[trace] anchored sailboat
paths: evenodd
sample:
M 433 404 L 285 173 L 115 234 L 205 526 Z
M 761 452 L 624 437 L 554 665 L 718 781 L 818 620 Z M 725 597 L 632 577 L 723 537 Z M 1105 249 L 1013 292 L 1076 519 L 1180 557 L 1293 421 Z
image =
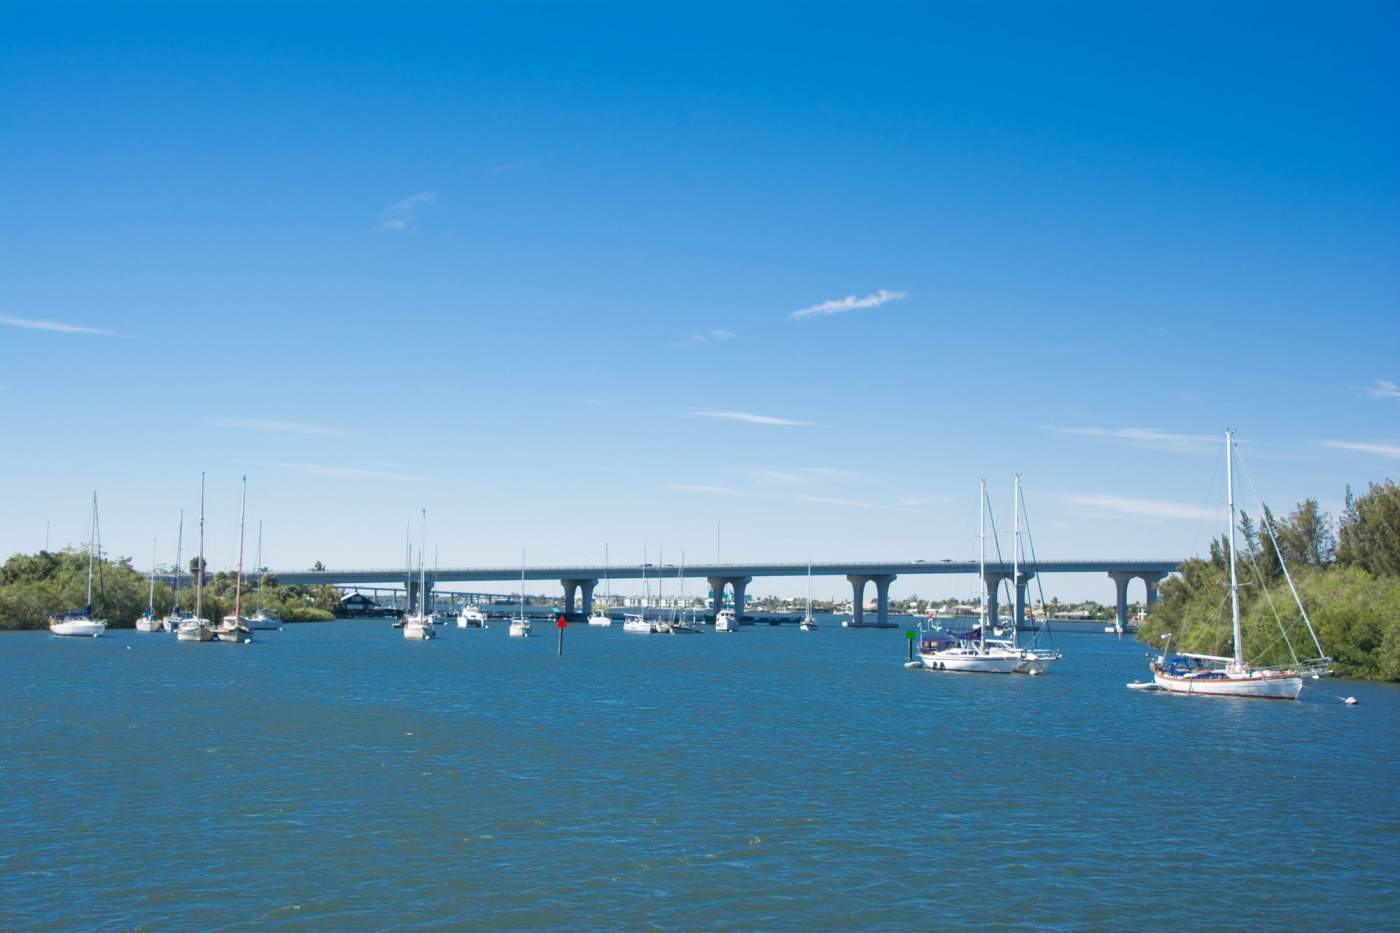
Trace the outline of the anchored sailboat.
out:
M 525 552 L 522 548 L 521 589 L 518 616 L 511 620 L 509 628 L 509 637 L 530 637 L 532 624 L 525 614 Z
M 240 509 L 239 536 L 239 552 L 235 586 L 235 604 L 233 614 L 225 616 L 214 630 L 215 639 L 222 643 L 237 643 L 251 641 L 252 631 L 247 619 L 241 615 L 242 606 L 241 601 L 244 549 L 244 538 L 246 511 L 246 475 L 242 480 L 242 491 Z
M 588 626 L 601 627 L 609 627 L 613 624 L 607 609 L 611 604 L 610 569 L 610 560 L 607 543 L 605 546 L 605 580 L 606 592 L 603 611 L 599 610 L 595 603 L 587 620 Z
M 183 527 L 183 509 L 181 509 L 179 527 L 177 533 L 177 548 L 174 569 L 173 598 L 170 612 L 162 621 L 162 631 L 173 633 L 177 630 L 182 617 L 179 608 L 179 593 L 181 570 Z
M 818 624 L 812 612 L 811 603 L 811 585 L 812 565 L 809 558 L 807 581 L 807 588 L 804 615 L 799 627 L 801 631 L 813 631 L 818 628 Z
M 1267 667 L 1253 665 L 1246 656 L 1242 629 L 1236 554 L 1236 515 L 1233 468 L 1237 454 L 1231 430 L 1225 433 L 1227 493 L 1230 525 L 1228 539 L 1233 656 L 1225 657 L 1191 653 L 1171 654 L 1169 637 L 1162 653 L 1151 661 L 1150 668 L 1155 686 L 1168 692 L 1198 696 L 1260 698 L 1296 700 L 1302 688 L 1304 673 L 1324 673 L 1331 659 L 1325 657 L 1287 569 L 1267 517 L 1264 523 L 1275 549 L 1286 579 L 1319 655 L 1310 665 L 1298 661 L 1285 631 L 1283 639 L 1295 664 L 1288 667 Z
M 283 622 L 276 612 L 264 609 L 261 598 L 263 581 L 262 546 L 262 523 L 261 518 L 258 523 L 258 538 L 255 567 L 255 571 L 257 575 L 256 608 L 255 614 L 247 620 L 248 626 L 254 630 L 281 630 Z
M 152 563 L 148 586 L 148 607 L 141 617 L 135 621 L 135 631 L 147 633 L 158 632 L 162 627 L 162 622 L 154 616 L 154 588 L 156 568 L 157 540 L 153 539 Z
M 436 637 L 432 615 L 427 609 L 427 593 L 424 558 L 426 547 L 426 509 L 421 512 L 422 523 L 419 556 L 419 584 L 416 611 L 403 617 L 403 638 L 410 640 L 430 640 Z
M 202 471 L 201 478 L 200 519 L 199 530 L 199 548 L 196 575 L 195 606 L 194 615 L 181 618 L 176 629 L 177 639 L 181 641 L 206 642 L 213 639 L 213 629 L 208 620 L 202 617 L 202 602 L 205 564 L 204 557 L 205 491 L 205 475 Z
M 85 607 L 80 610 L 73 610 L 51 618 L 49 627 L 52 634 L 60 636 L 77 637 L 99 637 L 104 633 L 107 625 L 106 619 L 93 618 L 93 582 L 95 562 L 100 566 L 100 555 L 98 551 L 100 544 L 97 495 L 94 491 L 92 501 L 86 599 Z

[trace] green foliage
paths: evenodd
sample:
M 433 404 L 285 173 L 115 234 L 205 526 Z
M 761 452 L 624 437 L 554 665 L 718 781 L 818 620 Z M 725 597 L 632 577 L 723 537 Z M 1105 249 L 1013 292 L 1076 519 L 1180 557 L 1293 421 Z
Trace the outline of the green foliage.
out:
M 1319 654 L 1289 590 L 1267 527 L 1271 527 L 1325 655 L 1332 656 L 1337 673 L 1369 679 L 1400 680 L 1400 487 L 1388 482 L 1372 486 L 1366 495 L 1353 501 L 1349 491 L 1339 537 L 1334 541 L 1328 517 L 1313 499 L 1305 500 L 1291 516 L 1278 521 L 1266 510 L 1260 525 L 1241 515 L 1239 558 L 1235 569 L 1240 583 L 1241 623 L 1249 662 L 1264 665 L 1280 665 Z M 1163 582 L 1159 598 L 1138 638 L 1156 648 L 1170 632 L 1174 649 L 1227 656 L 1233 653 L 1230 619 L 1228 542 L 1224 538 L 1211 544 L 1209 560 L 1186 560 L 1178 575 Z
M 281 611 L 281 617 L 285 623 L 300 622 L 333 621 L 335 617 L 333 613 L 316 607 L 298 606 Z

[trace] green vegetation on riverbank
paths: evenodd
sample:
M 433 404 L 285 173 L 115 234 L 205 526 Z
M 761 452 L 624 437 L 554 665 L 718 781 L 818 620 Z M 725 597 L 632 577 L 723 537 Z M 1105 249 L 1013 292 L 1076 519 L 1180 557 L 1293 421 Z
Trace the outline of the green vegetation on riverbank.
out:
M 1337 673 L 1366 679 L 1400 681 L 1400 486 L 1386 480 L 1355 499 L 1348 490 L 1345 510 L 1334 537 L 1331 522 L 1315 500 L 1305 500 L 1289 518 L 1278 520 L 1266 511 L 1261 522 L 1269 522 L 1322 648 L 1334 660 Z M 1252 663 L 1271 665 L 1291 663 L 1290 647 L 1299 658 L 1312 658 L 1318 653 L 1303 623 L 1266 528 L 1242 513 L 1237 540 L 1237 563 L 1244 641 Z M 1160 598 L 1137 635 L 1140 641 L 1159 649 L 1164 634 L 1172 633 L 1174 650 L 1231 655 L 1228 543 L 1224 537 L 1212 544 L 1209 558 L 1186 560 L 1179 574 L 1162 583 Z
M 49 615 L 85 605 L 88 562 L 87 550 L 71 550 L 14 555 L 0 567 L 0 630 L 41 629 L 47 627 Z M 94 583 L 94 610 L 116 628 L 130 627 L 148 607 L 148 578 L 131 566 L 131 559 L 101 560 Z M 278 612 L 285 622 L 332 620 L 339 603 L 340 593 L 332 586 L 278 586 L 274 575 L 264 575 L 261 603 L 265 609 Z M 218 619 L 234 610 L 235 575 L 221 572 L 206 578 L 202 610 L 205 618 Z M 158 618 L 169 614 L 174 600 L 171 588 L 159 582 L 155 588 L 154 606 Z M 188 575 L 182 579 L 179 599 L 182 610 L 194 611 L 194 580 Z M 243 586 L 243 612 L 250 615 L 256 603 L 256 579 L 245 578 Z

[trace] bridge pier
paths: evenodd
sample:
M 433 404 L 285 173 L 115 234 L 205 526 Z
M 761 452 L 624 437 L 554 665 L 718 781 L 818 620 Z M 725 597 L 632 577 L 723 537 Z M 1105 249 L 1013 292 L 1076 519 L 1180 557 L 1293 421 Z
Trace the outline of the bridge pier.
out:
M 897 578 L 894 574 L 874 576 L 870 578 L 876 584 L 877 600 L 877 625 L 888 625 L 888 596 L 890 584 Z
M 582 603 L 581 612 L 586 616 L 592 613 L 592 597 L 598 580 L 583 578 L 572 578 L 560 580 L 564 592 L 563 611 L 565 615 L 571 617 L 577 614 L 579 608 L 577 599 L 580 589 L 582 592 Z
M 863 624 L 863 606 L 864 600 L 863 596 L 866 585 L 871 578 L 863 575 L 848 575 L 847 579 L 851 583 L 853 591 L 852 604 L 852 614 L 851 627 L 858 627 Z
M 433 611 L 430 603 L 434 581 L 429 578 L 426 582 L 425 592 L 420 593 L 419 583 L 417 579 L 409 581 L 405 611 L 411 613 L 415 611 L 421 613 Z
M 712 617 L 717 616 L 722 607 L 723 599 L 726 585 L 732 590 L 735 616 L 736 621 L 743 619 L 746 594 L 746 587 L 752 580 L 751 575 L 741 577 L 711 577 L 707 578 L 711 588 L 714 613 Z
M 1158 587 L 1161 581 L 1168 576 L 1166 573 L 1153 573 L 1151 574 L 1145 574 L 1141 577 L 1145 584 L 1146 588 L 1146 606 L 1149 611 L 1158 599 Z
M 1121 628 L 1126 627 L 1129 621 L 1128 616 L 1128 600 L 1127 595 L 1128 587 L 1132 580 L 1139 575 L 1131 572 L 1111 572 L 1107 575 L 1114 581 L 1116 589 L 1115 617 L 1117 626 Z
M 713 609 L 711 616 L 712 621 L 717 617 L 722 608 L 726 579 L 722 577 L 709 577 L 706 581 L 710 584 Z
M 1018 631 L 1025 628 L 1025 612 L 1027 583 L 1035 576 L 1034 571 L 1021 571 L 1015 583 L 1014 593 L 1013 619 Z
M 986 570 L 983 577 L 986 595 L 987 615 L 987 623 L 989 627 L 995 627 L 999 620 L 999 593 L 1001 583 L 1011 577 L 1011 573 L 991 570 Z

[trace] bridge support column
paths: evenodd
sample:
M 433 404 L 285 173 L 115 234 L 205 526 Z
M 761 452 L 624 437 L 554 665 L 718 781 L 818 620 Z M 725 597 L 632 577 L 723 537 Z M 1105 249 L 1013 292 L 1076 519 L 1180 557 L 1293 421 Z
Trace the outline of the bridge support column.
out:
M 580 581 L 580 585 L 582 589 L 582 605 L 581 609 L 582 613 L 586 618 L 593 614 L 593 597 L 596 586 L 598 582 L 596 579 Z
M 729 579 L 733 594 L 736 621 L 744 618 L 746 586 L 752 581 L 752 577 L 735 577 Z
M 1158 587 L 1160 583 L 1168 575 L 1163 573 L 1145 574 L 1141 577 L 1146 587 L 1146 607 L 1149 612 L 1156 602 L 1158 597 Z
M 995 627 L 999 621 L 999 592 L 1002 581 L 1009 579 L 1011 574 L 997 571 L 986 571 L 983 578 L 986 595 L 987 613 L 987 623 L 989 627 Z
M 566 616 L 572 616 L 575 612 L 575 600 L 578 587 L 578 581 L 570 580 L 562 580 L 561 583 L 564 589 L 564 600 L 563 611 Z
M 561 584 L 564 589 L 564 600 L 563 611 L 565 615 L 572 617 L 579 612 L 578 594 L 582 589 L 582 606 L 581 610 L 584 615 L 591 614 L 593 591 L 598 581 L 594 579 L 562 579 Z
M 853 591 L 852 604 L 852 614 L 851 627 L 857 627 L 863 624 L 863 608 L 865 587 L 871 578 L 863 575 L 848 575 L 847 579 L 851 583 Z
M 881 625 L 888 625 L 888 595 L 890 583 L 896 580 L 896 575 L 886 575 L 874 576 L 870 578 L 876 584 L 877 602 L 877 623 Z
M 1018 631 L 1023 630 L 1025 626 L 1026 591 L 1028 582 L 1034 577 L 1034 572 L 1021 571 L 1015 583 L 1014 594 L 1013 619 Z
M 1131 573 L 1109 572 L 1109 576 L 1116 585 L 1116 611 L 1115 616 L 1117 627 L 1122 628 L 1128 624 L 1128 602 L 1127 593 L 1129 584 L 1138 575 Z
M 711 616 L 712 621 L 716 618 L 722 607 L 727 578 L 719 577 L 709 577 L 706 582 L 710 583 L 713 606 L 713 610 Z

